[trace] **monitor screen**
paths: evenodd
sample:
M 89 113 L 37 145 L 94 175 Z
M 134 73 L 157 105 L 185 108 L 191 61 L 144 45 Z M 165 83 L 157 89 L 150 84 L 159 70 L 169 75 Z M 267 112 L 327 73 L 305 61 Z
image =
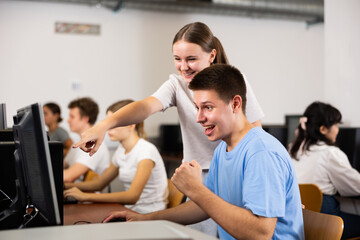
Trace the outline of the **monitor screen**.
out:
M 338 146 L 347 156 L 353 168 L 357 169 L 360 173 L 360 128 L 352 127 L 340 127 L 336 142 Z
M 7 129 L 7 124 L 6 111 L 6 107 L 5 103 L 1 103 L 0 106 L 0 129 Z
M 279 140 L 286 149 L 287 147 L 287 127 L 283 125 L 263 125 L 263 129 L 270 134 Z
M 287 146 L 294 141 L 295 137 L 295 131 L 297 128 L 299 124 L 299 119 L 303 116 L 299 114 L 297 115 L 285 115 L 285 124 L 287 128 Z
M 15 160 L 21 166 L 22 176 L 16 176 L 21 179 L 20 184 L 24 184 L 27 204 L 37 210 L 48 225 L 57 225 L 61 223 L 54 179 L 48 141 L 44 126 L 43 108 L 40 103 L 36 103 L 18 110 L 16 115 L 14 117 L 14 122 L 13 129 L 15 145 L 16 149 L 15 154 Z
M 160 127 L 160 135 L 159 139 L 160 149 L 162 154 L 177 155 L 182 153 L 183 149 L 182 137 L 181 133 L 181 129 L 179 124 L 162 124 Z
M 0 129 L 0 141 L 13 141 L 13 132 L 12 128 L 7 128 L 9 129 Z

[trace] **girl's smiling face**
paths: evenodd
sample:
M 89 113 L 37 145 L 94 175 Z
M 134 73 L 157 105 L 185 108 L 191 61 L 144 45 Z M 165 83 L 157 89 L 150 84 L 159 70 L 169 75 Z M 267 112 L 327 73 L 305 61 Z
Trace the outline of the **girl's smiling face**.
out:
M 187 42 L 183 40 L 178 40 L 173 46 L 173 51 L 174 61 L 175 67 L 181 76 L 182 76 L 186 83 L 190 83 L 194 76 L 205 68 L 209 66 L 214 61 L 216 54 L 216 50 L 214 49 L 209 53 L 205 52 L 199 45 L 192 43 Z

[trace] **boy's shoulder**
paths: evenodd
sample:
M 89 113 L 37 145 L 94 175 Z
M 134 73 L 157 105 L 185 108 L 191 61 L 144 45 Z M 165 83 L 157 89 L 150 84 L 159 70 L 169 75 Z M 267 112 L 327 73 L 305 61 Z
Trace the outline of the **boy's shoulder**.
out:
M 262 151 L 278 152 L 280 154 L 288 154 L 287 150 L 285 148 L 280 142 L 280 141 L 270 134 L 268 133 L 260 127 L 253 127 L 247 134 L 244 138 L 246 144 L 248 149 L 255 152 Z
M 236 152 L 244 153 L 246 152 L 248 156 L 250 156 L 255 153 L 260 152 L 266 151 L 271 152 L 276 152 L 280 154 L 284 154 L 288 155 L 288 153 L 284 146 L 274 137 L 265 131 L 260 127 L 255 127 L 251 129 L 237 145 L 233 151 Z M 222 140 L 214 152 L 226 152 L 227 144 Z

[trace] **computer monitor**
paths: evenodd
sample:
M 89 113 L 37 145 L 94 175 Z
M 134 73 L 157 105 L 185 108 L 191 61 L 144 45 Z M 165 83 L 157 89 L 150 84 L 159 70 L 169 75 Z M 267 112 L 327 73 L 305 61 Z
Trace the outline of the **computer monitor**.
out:
M 25 193 L 19 195 L 27 197 L 18 201 L 23 204 L 26 200 L 26 206 L 31 206 L 33 215 L 27 217 L 30 221 L 34 218 L 41 219 L 41 224 L 48 225 L 59 225 L 61 222 L 53 173 L 48 141 L 44 126 L 44 120 L 42 104 L 36 103 L 20 109 L 14 117 L 14 123 L 13 127 L 15 146 L 15 160 L 17 168 L 17 177 L 25 189 Z M 27 223 L 22 224 L 26 225 Z
M 357 169 L 360 173 L 360 128 L 352 127 L 340 127 L 336 142 L 338 146 L 347 156 L 353 168 Z
M 0 129 L 0 141 L 13 141 L 13 132 L 12 128 L 7 128 L 9 129 Z
M 183 149 L 182 137 L 181 133 L 181 129 L 179 124 L 164 124 L 160 125 L 160 130 L 159 145 L 162 154 L 177 155 L 182 153 Z
M 263 129 L 270 134 L 276 138 L 283 144 L 286 149 L 287 147 L 287 127 L 284 125 L 263 125 Z
M 299 114 L 293 115 L 285 115 L 285 124 L 287 128 L 287 146 L 294 141 L 295 137 L 295 131 L 297 128 L 299 124 L 299 119 L 303 116 Z
M 0 129 L 7 129 L 7 125 L 6 110 L 6 105 L 5 103 L 1 103 L 0 106 Z
M 16 201 L 17 193 L 21 191 L 17 190 L 16 181 L 18 181 L 16 174 L 15 155 L 14 157 L 15 145 L 13 138 L 8 141 L 0 141 L 0 154 L 1 158 L 0 165 L 0 191 L 1 189 L 0 198 L 1 196 L 0 205 L 0 230 L 18 228 L 23 221 L 22 217 L 24 213 L 23 203 L 20 203 L 20 200 L 17 200 L 17 206 L 12 206 L 12 210 L 19 212 L 20 218 L 14 217 L 7 218 L 6 214 L 11 214 L 7 209 L 11 209 L 11 204 Z M 61 224 L 63 224 L 63 143 L 50 140 L 49 145 L 55 183 L 59 210 L 60 214 Z M 1 221 L 2 217 L 5 220 Z

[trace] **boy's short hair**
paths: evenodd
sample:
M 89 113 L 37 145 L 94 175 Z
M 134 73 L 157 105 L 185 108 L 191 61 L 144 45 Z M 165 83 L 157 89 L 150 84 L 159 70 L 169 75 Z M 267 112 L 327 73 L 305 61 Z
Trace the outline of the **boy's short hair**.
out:
M 98 113 L 99 113 L 99 109 L 98 105 L 94 100 L 89 97 L 85 97 L 83 98 L 79 98 L 72 101 L 68 104 L 68 108 L 70 109 L 77 108 L 79 109 L 80 116 L 82 117 L 86 116 L 89 117 L 89 123 L 92 125 L 94 125 L 97 119 Z
M 225 103 L 229 103 L 235 95 L 240 95 L 242 102 L 242 110 L 245 115 L 246 101 L 246 86 L 244 78 L 240 71 L 236 68 L 230 65 L 224 64 L 215 64 L 206 68 L 197 74 L 192 80 L 189 85 L 190 90 L 215 90 L 219 96 Z

